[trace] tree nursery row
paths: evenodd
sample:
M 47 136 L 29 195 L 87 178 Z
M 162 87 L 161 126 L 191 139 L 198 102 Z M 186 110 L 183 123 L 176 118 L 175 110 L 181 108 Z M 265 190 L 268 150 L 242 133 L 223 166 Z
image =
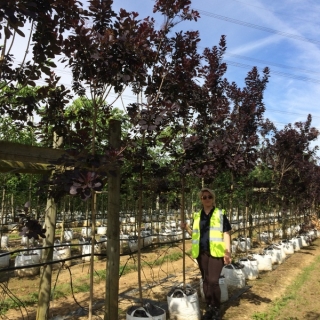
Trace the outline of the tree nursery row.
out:
M 245 238 L 262 237 L 278 234 L 284 240 L 301 231 L 313 217 L 319 218 L 320 176 L 316 142 L 320 133 L 312 124 L 312 114 L 303 121 L 289 123 L 279 130 L 265 115 L 266 107 L 263 99 L 270 74 L 268 66 L 260 73 L 254 66 L 245 77 L 243 89 L 226 78 L 227 64 L 223 59 L 227 49 L 227 38 L 222 34 L 219 43 L 203 49 L 199 44 L 202 37 L 196 29 L 196 23 L 201 17 L 191 0 L 155 1 L 153 10 L 147 18 L 123 9 L 116 13 L 112 1 L 89 1 L 88 7 L 80 1 L 51 0 L 47 1 L 5 1 L 0 9 L 0 105 L 0 122 L 1 248 L 10 247 L 11 239 L 18 231 L 29 250 L 32 241 L 43 241 L 41 260 L 44 266 L 38 293 L 37 320 L 47 320 L 50 307 L 53 261 L 57 257 L 59 244 L 67 250 L 69 246 L 61 244 L 77 232 L 90 260 L 90 279 L 89 318 L 92 318 L 93 290 L 93 268 L 96 243 L 104 246 L 107 263 L 106 272 L 105 320 L 118 320 L 119 263 L 120 255 L 137 242 L 137 271 L 141 279 L 141 237 L 152 246 L 155 241 L 160 242 L 170 234 L 179 242 L 184 236 L 179 229 L 180 221 L 192 220 L 192 213 L 201 208 L 197 193 L 204 185 L 216 191 L 218 207 L 225 208 L 235 230 Z M 30 39 L 18 50 L 24 53 L 22 61 L 11 51 L 14 43 L 24 39 Z M 72 77 L 68 85 L 55 73 L 59 64 Z M 19 274 L 31 260 L 19 254 Z M 135 97 L 131 103 L 125 104 L 123 98 L 128 91 Z M 139 304 L 143 304 L 142 282 L 138 280 Z M 125 250 L 120 245 L 121 235 L 126 243 Z M 8 259 L 9 254 L 1 252 L 1 257 Z M 180 29 L 192 24 L 192 30 Z M 99 232 L 103 239 L 94 239 Z

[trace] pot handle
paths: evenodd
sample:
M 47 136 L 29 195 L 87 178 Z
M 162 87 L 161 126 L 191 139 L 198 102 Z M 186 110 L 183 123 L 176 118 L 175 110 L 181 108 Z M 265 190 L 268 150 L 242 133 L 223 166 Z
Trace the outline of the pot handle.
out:
M 132 311 L 131 316 L 134 316 L 135 312 L 139 310 L 144 311 L 149 318 L 153 318 L 152 317 L 145 309 L 146 308 L 140 307 Z
M 184 292 L 182 292 L 184 291 L 178 288 L 176 289 L 175 289 L 171 295 L 171 297 L 172 297 L 174 293 L 179 292 L 181 292 L 185 298 L 185 296 L 186 296 Z
M 232 263 L 228 265 L 232 266 L 233 269 L 235 269 L 234 265 Z
M 221 274 L 223 275 L 223 270 L 226 269 L 226 266 L 232 266 L 233 269 L 235 269 L 234 265 L 231 263 L 227 265 L 225 265 L 223 266 Z M 228 269 L 229 269 L 229 268 L 228 267 Z

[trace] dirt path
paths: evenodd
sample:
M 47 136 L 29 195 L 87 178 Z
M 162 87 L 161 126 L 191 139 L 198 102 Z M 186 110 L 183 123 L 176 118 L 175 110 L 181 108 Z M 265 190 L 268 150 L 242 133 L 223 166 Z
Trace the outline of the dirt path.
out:
M 272 271 L 261 273 L 259 279 L 247 283 L 251 288 L 236 298 L 236 294 L 225 303 L 223 319 L 238 320 L 253 319 L 252 317 L 256 312 L 263 313 L 272 308 L 272 304 L 286 293 L 286 289 L 308 266 L 312 265 L 320 255 L 320 239 L 316 239 L 311 245 L 288 257 L 285 262 Z M 143 283 L 143 299 L 150 299 L 160 306 L 166 308 L 166 295 L 174 285 L 182 282 L 182 260 L 171 262 L 165 260 L 165 256 L 182 249 L 175 247 L 167 249 L 160 248 L 143 254 L 143 260 L 154 261 L 162 261 L 160 265 L 145 266 L 142 273 Z M 320 320 L 320 302 L 318 298 L 320 291 L 320 268 L 315 268 L 306 278 L 304 283 L 299 292 L 297 300 L 290 300 L 277 318 L 266 318 L 260 317 L 254 319 L 309 320 Z M 70 294 L 62 298 L 54 300 L 50 306 L 50 319 L 83 320 L 88 319 L 86 309 L 89 303 L 89 293 L 76 293 L 74 297 Z M 119 319 L 126 319 L 125 313 L 129 306 L 133 305 L 138 301 L 137 278 L 137 272 L 131 272 L 120 277 L 120 289 L 119 302 L 120 314 Z M 19 296 L 36 292 L 38 287 L 38 276 L 32 279 L 24 278 L 13 278 L 9 280 L 8 286 L 13 294 Z M 94 313 L 93 320 L 103 319 L 105 291 L 105 282 L 103 278 L 96 277 L 94 288 Z M 34 320 L 36 313 L 36 305 L 19 310 L 11 310 L 0 318 L 7 320 Z M 194 286 L 199 286 L 199 270 L 193 259 L 186 257 L 186 281 Z M 88 264 L 71 267 L 73 285 L 88 282 L 88 276 L 89 268 Z M 70 285 L 70 273 L 66 270 L 61 270 L 59 276 L 55 273 L 53 279 L 57 289 L 61 284 Z M 96 261 L 95 268 L 97 274 L 106 267 L 106 261 Z M 121 265 L 127 262 L 131 264 L 127 257 L 121 257 Z M 204 308 L 203 302 L 200 300 L 200 307 Z
M 308 247 L 303 248 L 299 251 L 288 257 L 284 263 L 278 266 L 275 271 L 262 273 L 259 279 L 247 282 L 253 287 L 245 293 L 241 295 L 239 299 L 226 303 L 226 310 L 223 319 L 238 320 L 252 319 L 252 316 L 256 313 L 264 313 L 271 309 L 274 303 L 285 295 L 286 289 L 296 281 L 297 277 L 303 273 L 304 269 L 311 265 L 319 259 L 320 253 L 320 239 L 318 238 Z M 284 306 L 281 309 L 280 315 L 273 318 L 265 317 L 255 318 L 258 319 L 263 319 L 310 320 L 320 320 L 320 301 L 319 297 L 320 291 L 320 272 L 319 267 L 315 267 L 307 276 L 297 296 L 297 299 L 292 299 Z

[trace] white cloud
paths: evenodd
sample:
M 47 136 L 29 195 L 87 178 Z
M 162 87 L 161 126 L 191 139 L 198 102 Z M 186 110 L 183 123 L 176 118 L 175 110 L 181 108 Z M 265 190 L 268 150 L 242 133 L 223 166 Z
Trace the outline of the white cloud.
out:
M 263 48 L 271 44 L 272 44 L 276 43 L 280 41 L 278 36 L 274 35 L 265 38 L 255 39 L 253 39 L 249 42 L 247 42 L 237 47 L 232 49 L 232 53 L 234 54 L 243 55 L 248 55 L 255 50 Z

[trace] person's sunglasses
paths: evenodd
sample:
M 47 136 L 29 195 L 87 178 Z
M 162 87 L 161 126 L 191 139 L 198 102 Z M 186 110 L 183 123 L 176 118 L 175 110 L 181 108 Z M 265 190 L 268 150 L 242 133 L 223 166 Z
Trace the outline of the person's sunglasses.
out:
M 206 196 L 202 196 L 202 199 L 205 200 L 209 199 L 213 199 L 214 198 L 210 195 Z

